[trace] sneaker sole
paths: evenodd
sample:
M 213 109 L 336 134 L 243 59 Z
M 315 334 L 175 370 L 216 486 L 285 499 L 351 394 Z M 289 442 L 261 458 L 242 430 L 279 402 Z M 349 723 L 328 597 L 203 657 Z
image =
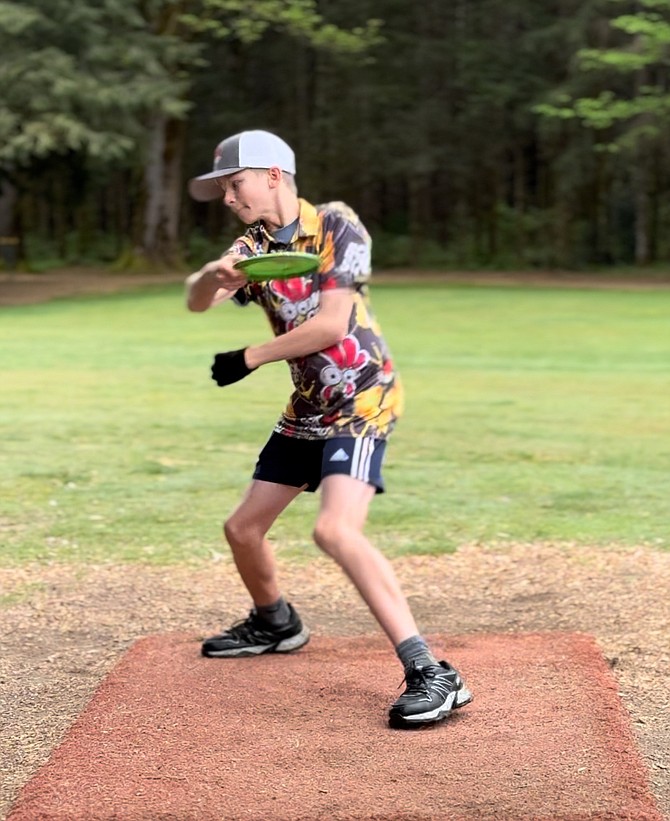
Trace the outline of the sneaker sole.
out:
M 288 653 L 296 651 L 308 643 L 310 638 L 310 632 L 306 627 L 301 632 L 293 636 L 283 640 L 275 645 L 264 645 L 250 646 L 219 651 L 213 650 L 202 650 L 202 655 L 206 657 L 226 658 L 241 657 L 251 657 L 269 653 Z
M 463 687 L 454 694 L 452 693 L 445 703 L 434 710 L 406 717 L 398 714 L 389 713 L 389 723 L 392 728 L 413 728 L 430 725 L 438 722 L 448 717 L 452 710 L 463 707 L 472 702 L 473 696 L 471 692 L 465 687 Z

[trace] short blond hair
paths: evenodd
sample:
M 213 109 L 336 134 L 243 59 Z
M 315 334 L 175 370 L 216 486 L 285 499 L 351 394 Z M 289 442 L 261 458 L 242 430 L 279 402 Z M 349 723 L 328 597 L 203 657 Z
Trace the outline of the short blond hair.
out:
M 289 188 L 294 194 L 298 195 L 298 190 L 295 178 L 293 174 L 282 172 L 283 178 Z
M 298 193 L 297 185 L 295 179 L 295 175 L 282 171 L 282 178 L 286 184 L 289 189 L 297 196 Z M 256 173 L 261 174 L 267 173 L 267 169 L 261 168 L 250 169 Z

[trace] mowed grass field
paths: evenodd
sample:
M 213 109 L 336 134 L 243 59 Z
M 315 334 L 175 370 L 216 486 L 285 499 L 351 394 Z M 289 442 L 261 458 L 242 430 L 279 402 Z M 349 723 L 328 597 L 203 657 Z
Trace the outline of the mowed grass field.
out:
M 373 303 L 404 379 L 407 396 L 406 414 L 391 440 L 386 463 L 387 494 L 374 500 L 369 535 L 388 554 L 449 552 L 462 543 L 548 540 L 600 545 L 612 542 L 670 547 L 670 290 L 603 290 L 386 284 L 373 287 Z M 270 364 L 239 384 L 219 390 L 208 376 L 213 353 L 261 341 L 270 333 L 259 309 L 226 305 L 205 314 L 188 314 L 179 286 L 113 296 L 56 301 L 42 305 L 0 309 L 0 376 L 2 380 L 0 486 L 0 562 L 200 562 L 225 553 L 219 526 L 248 483 L 255 459 L 291 391 L 285 363 Z M 317 499 L 305 493 L 276 525 L 272 534 L 280 556 L 316 556 L 310 537 Z

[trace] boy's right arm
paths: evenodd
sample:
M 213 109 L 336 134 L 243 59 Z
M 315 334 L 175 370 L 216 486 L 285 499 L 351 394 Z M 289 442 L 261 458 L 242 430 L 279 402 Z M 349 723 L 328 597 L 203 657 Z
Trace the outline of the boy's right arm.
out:
M 238 254 L 227 254 L 221 258 L 207 263 L 198 271 L 190 275 L 186 281 L 186 298 L 188 310 L 195 312 L 202 312 L 231 298 L 237 290 L 247 284 L 247 278 L 243 273 L 233 267 L 236 261 L 245 257 Z

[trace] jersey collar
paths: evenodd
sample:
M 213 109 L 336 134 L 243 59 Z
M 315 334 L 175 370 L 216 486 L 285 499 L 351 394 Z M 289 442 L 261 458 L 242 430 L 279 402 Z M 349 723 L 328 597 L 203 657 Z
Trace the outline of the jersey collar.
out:
M 299 238 L 316 237 L 319 229 L 319 222 L 318 213 L 314 205 L 299 197 L 299 210 L 297 230 L 290 242 L 292 242 Z M 263 241 L 273 242 L 273 237 L 265 226 L 263 222 L 258 222 L 257 226 Z

